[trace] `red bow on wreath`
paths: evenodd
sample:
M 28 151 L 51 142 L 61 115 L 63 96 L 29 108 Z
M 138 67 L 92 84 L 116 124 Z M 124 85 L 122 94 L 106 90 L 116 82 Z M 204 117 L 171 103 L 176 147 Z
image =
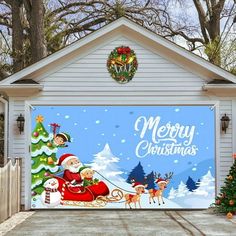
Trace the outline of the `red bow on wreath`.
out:
M 131 51 L 132 50 L 128 47 L 121 47 L 117 49 L 117 53 L 120 54 L 129 54 Z

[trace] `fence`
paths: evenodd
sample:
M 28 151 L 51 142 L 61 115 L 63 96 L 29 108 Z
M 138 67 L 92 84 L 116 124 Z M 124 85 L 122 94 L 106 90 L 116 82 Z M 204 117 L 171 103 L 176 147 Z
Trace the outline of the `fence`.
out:
M 21 175 L 20 177 L 21 160 L 19 159 L 15 159 L 14 164 L 11 159 L 8 162 L 4 167 L 0 168 L 0 223 L 10 217 L 14 214 L 20 211 L 20 189 Z

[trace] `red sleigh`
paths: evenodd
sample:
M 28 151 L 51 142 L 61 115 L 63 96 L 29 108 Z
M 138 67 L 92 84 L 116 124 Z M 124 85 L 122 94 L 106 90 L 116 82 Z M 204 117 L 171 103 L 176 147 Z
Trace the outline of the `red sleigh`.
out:
M 110 192 L 108 186 L 102 181 L 100 181 L 96 184 L 90 186 L 84 187 L 83 186 L 79 187 L 75 187 L 68 184 L 67 183 L 63 178 L 56 176 L 52 176 L 58 180 L 59 184 L 58 190 L 60 191 L 61 195 L 61 204 L 64 205 L 68 205 L 82 207 L 101 207 L 105 206 L 108 202 L 112 202 L 121 200 L 123 196 L 123 192 L 117 189 L 115 189 L 111 191 L 111 195 L 109 196 Z

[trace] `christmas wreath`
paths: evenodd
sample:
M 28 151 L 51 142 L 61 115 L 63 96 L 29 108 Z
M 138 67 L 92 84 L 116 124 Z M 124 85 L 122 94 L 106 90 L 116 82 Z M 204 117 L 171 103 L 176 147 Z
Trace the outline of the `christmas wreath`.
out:
M 119 46 L 121 47 L 116 47 L 110 54 L 107 61 L 107 68 L 113 79 L 120 83 L 126 83 L 132 80 L 132 79 L 136 72 L 138 67 L 138 64 L 135 52 L 128 47 L 126 46 Z

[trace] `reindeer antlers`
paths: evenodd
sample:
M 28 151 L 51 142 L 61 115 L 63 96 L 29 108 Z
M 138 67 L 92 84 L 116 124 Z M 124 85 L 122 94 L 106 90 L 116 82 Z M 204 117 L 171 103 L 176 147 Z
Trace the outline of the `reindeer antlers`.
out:
M 166 180 L 170 180 L 172 177 L 174 173 L 172 172 L 168 172 L 170 173 L 166 173 L 164 179 Z M 161 174 L 156 172 L 154 172 L 154 175 L 156 179 L 160 178 L 161 176 Z
M 154 175 L 156 179 L 160 178 L 161 176 L 161 174 L 156 172 L 154 172 Z
M 168 175 L 166 172 L 165 176 L 165 180 L 170 180 L 172 177 L 174 173 L 173 172 L 169 172 Z

